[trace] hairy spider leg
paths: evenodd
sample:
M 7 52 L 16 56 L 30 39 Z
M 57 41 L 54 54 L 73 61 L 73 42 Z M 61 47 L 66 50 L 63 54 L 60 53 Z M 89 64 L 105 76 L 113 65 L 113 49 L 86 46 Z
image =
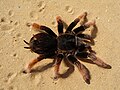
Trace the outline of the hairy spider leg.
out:
M 79 38 L 90 40 L 92 43 L 93 41 L 93 40 L 92 36 L 91 36 L 87 34 L 83 34 L 79 33 L 78 35 L 77 33 L 77 37 L 81 37 Z
M 77 53 L 84 52 L 85 50 L 89 50 L 90 54 L 91 53 L 97 54 L 96 53 L 93 49 L 92 51 L 92 47 L 88 44 L 81 43 L 82 44 L 78 45 L 78 48 Z
M 71 32 L 71 31 L 77 24 L 80 20 L 82 18 L 86 16 L 88 14 L 85 12 L 83 13 L 70 24 L 67 29 L 65 33 Z
M 62 54 L 58 54 L 55 60 L 54 69 L 55 74 L 54 79 L 58 79 L 60 75 L 59 73 L 59 69 L 61 62 L 63 58 L 63 55 Z
M 78 52 L 77 51 L 76 56 L 82 58 L 87 58 L 88 57 L 88 53 L 85 51 L 80 51 L 82 52 Z
M 38 62 L 45 58 L 44 55 L 41 55 L 35 59 L 31 60 L 26 66 L 23 72 L 24 73 L 30 73 L 33 66 Z
M 111 69 L 112 67 L 108 64 L 107 64 L 100 59 L 101 58 L 96 57 L 94 53 L 89 53 L 88 55 L 89 59 L 90 57 L 91 59 L 95 64 L 99 66 L 107 69 Z
M 84 30 L 90 27 L 90 26 L 94 26 L 95 25 L 95 21 L 93 20 L 94 21 L 89 21 L 85 23 L 85 24 L 78 27 L 73 30 L 74 33 L 77 34 L 80 32 L 86 31 Z
M 85 27 L 82 25 L 78 27 L 73 30 L 74 33 L 77 34 L 80 32 L 81 32 L 85 31 Z
M 57 16 L 56 18 L 58 25 L 58 31 L 59 35 L 63 33 L 63 23 L 60 16 Z
M 88 56 L 91 60 L 92 62 L 93 60 L 93 63 L 99 66 L 107 69 L 111 69 L 111 66 L 102 61 L 100 58 L 96 57 L 94 53 L 82 52 L 77 52 L 76 55 L 77 57 L 84 58 L 88 58 Z
M 33 29 L 38 30 L 42 30 L 48 33 L 48 34 L 54 36 L 52 37 L 57 37 L 57 35 L 48 27 L 41 25 L 36 24 L 38 23 L 33 23 L 32 26 Z
M 88 52 L 96 54 L 96 53 L 93 49 L 92 51 L 92 47 L 90 45 L 86 44 L 85 43 L 85 47 L 90 51 Z
M 83 77 L 83 78 L 87 84 L 90 84 L 90 73 L 88 69 L 82 64 L 72 55 L 68 55 L 67 58 L 69 61 L 77 67 Z

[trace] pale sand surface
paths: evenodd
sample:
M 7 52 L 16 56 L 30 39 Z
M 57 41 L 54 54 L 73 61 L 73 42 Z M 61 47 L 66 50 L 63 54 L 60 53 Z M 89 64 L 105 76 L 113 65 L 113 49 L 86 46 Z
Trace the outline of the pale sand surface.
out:
M 120 90 L 120 0 L 0 0 L 0 59 L 0 90 Z M 98 29 L 97 34 L 96 32 L 95 44 L 93 48 L 97 53 L 97 55 L 112 66 L 111 70 L 101 68 L 95 65 L 90 64 L 82 62 L 89 69 L 91 73 L 91 83 L 92 84 L 88 85 L 84 82 L 82 77 L 76 67 L 73 73 L 69 74 L 71 72 L 66 73 L 67 78 L 61 78 L 57 81 L 53 81 L 52 76 L 53 78 L 53 72 L 52 61 L 54 61 L 49 59 L 45 60 L 44 60 L 39 63 L 33 68 L 38 69 L 39 69 L 39 72 L 34 73 L 30 74 L 25 74 L 21 73 L 26 63 L 37 56 L 37 54 L 32 53 L 28 50 L 25 50 L 23 47 L 27 45 L 22 41 L 24 40 L 29 41 L 33 34 L 37 33 L 33 31 L 28 30 L 31 29 L 25 25 L 28 23 L 35 22 L 41 24 L 49 26 L 52 29 L 57 33 L 57 26 L 56 19 L 55 21 L 56 16 L 60 15 L 64 21 L 68 24 L 78 16 L 85 11 L 89 12 L 87 17 L 89 21 L 90 20 L 95 19 L 96 21 L 96 25 Z M 65 73 L 65 71 L 69 68 L 65 66 L 63 62 L 62 63 L 60 73 Z

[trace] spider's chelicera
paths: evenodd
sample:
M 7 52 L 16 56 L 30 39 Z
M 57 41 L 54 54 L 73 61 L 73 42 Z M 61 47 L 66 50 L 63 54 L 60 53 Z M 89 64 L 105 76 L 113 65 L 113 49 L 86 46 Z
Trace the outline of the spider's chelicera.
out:
M 29 43 L 24 40 L 25 43 L 29 45 L 29 47 L 24 47 L 28 49 L 29 49 L 34 52 L 40 55 L 38 57 L 30 62 L 29 62 L 25 68 L 24 73 L 28 73 L 31 72 L 32 67 L 38 62 L 44 59 L 45 58 L 51 58 L 51 57 L 55 59 L 55 63 L 54 67 L 55 67 L 54 71 L 55 73 L 55 77 L 53 78 L 58 79 L 56 78 L 60 77 L 59 71 L 59 67 L 62 60 L 62 59 L 66 58 L 70 63 L 76 66 L 82 75 L 86 83 L 90 84 L 90 75 L 89 71 L 83 64 L 78 61 L 78 59 L 89 58 L 95 64 L 101 67 L 109 69 L 111 68 L 111 66 L 103 62 L 102 60 L 95 56 L 95 52 L 92 49 L 90 45 L 91 44 L 86 43 L 86 41 L 93 41 L 92 36 L 85 34 L 81 33 L 87 29 L 85 28 L 96 25 L 94 21 L 90 21 L 83 24 L 76 28 L 74 28 L 80 20 L 81 19 L 86 17 L 87 13 L 85 12 L 82 14 L 71 23 L 67 28 L 65 32 L 63 32 L 63 22 L 61 18 L 61 17 L 58 16 L 56 19 L 58 24 L 58 36 L 49 28 L 45 26 L 41 25 L 39 25 L 35 23 L 32 24 L 32 28 L 33 28 L 40 31 L 40 33 L 39 33 L 35 35 L 31 38 Z M 44 32 L 41 32 L 42 30 Z

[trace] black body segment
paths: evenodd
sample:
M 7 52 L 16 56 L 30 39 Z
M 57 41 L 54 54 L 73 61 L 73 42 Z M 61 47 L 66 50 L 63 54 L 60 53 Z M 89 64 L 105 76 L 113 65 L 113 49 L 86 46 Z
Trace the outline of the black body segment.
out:
M 75 48 L 76 47 L 76 43 L 75 36 L 73 35 L 67 34 L 63 34 L 65 35 L 61 35 L 57 38 L 58 42 L 58 49 L 65 50 L 71 50 Z
M 38 54 L 44 54 L 48 56 L 50 56 L 54 54 L 57 49 L 57 40 L 52 36 L 46 33 L 39 33 L 35 35 L 31 38 L 30 42 L 30 46 L 31 50 Z

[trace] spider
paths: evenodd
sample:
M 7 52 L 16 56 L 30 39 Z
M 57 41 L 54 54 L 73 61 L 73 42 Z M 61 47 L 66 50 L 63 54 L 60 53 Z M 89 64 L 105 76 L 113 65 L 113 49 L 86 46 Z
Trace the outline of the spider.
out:
M 111 66 L 107 64 L 97 57 L 94 55 L 96 54 L 92 49 L 90 44 L 86 43 L 87 40 L 92 41 L 93 39 L 91 35 L 81 33 L 83 32 L 88 28 L 95 25 L 95 21 L 89 21 L 83 24 L 76 28 L 74 28 L 81 19 L 86 17 L 87 15 L 86 11 L 85 13 L 84 11 L 80 16 L 75 19 L 67 28 L 65 32 L 63 30 L 63 21 L 60 16 L 57 16 L 56 21 L 57 19 L 58 27 L 58 36 L 48 27 L 34 23 L 32 24 L 32 28 L 36 30 L 40 31 L 40 33 L 33 35 L 34 36 L 30 39 L 29 43 L 24 40 L 24 42 L 30 47 L 25 47 L 23 48 L 29 49 L 34 52 L 38 54 L 39 56 L 35 59 L 34 59 L 27 64 L 23 72 L 26 73 L 30 73 L 32 69 L 33 66 L 38 62 L 46 58 L 50 58 L 54 57 L 55 62 L 54 67 L 55 78 L 54 76 L 55 80 L 56 79 L 60 77 L 59 70 L 60 65 L 62 60 L 65 58 L 73 65 L 75 65 L 78 69 L 83 77 L 84 81 L 88 84 L 90 84 L 90 74 L 88 69 L 79 61 L 77 60 L 85 58 L 90 58 L 93 63 L 99 66 L 107 69 L 111 69 Z

